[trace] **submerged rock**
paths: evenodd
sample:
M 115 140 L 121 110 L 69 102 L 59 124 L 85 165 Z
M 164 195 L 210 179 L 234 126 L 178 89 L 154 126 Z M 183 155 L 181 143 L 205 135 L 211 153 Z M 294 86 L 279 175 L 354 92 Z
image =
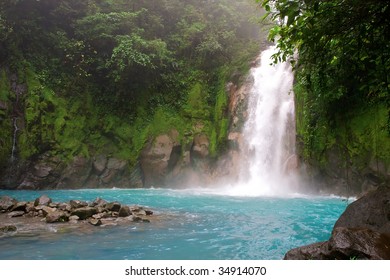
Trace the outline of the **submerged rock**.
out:
M 2 233 L 13 232 L 17 231 L 17 227 L 13 225 L 7 225 L 3 226 L 0 226 L 0 232 Z

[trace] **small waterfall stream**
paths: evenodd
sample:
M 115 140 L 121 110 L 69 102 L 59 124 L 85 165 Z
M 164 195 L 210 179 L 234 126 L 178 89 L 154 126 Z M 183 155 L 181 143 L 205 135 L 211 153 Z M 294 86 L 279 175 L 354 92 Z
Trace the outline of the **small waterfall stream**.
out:
M 17 139 L 17 135 L 19 128 L 17 123 L 18 119 L 16 116 L 13 120 L 14 131 L 13 134 L 12 150 L 11 155 L 11 163 L 13 163 L 16 159 L 16 153 Z

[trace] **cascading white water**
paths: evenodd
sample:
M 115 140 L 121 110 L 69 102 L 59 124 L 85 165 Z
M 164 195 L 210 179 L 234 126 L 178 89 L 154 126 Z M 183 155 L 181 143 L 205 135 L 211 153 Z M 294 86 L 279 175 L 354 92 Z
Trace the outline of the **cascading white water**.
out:
M 293 75 L 289 63 L 280 63 L 276 65 L 272 65 L 271 55 L 275 52 L 275 47 L 272 47 L 262 52 L 260 59 L 260 65 L 252 69 L 253 85 L 251 89 L 248 105 L 248 118 L 244 128 L 243 135 L 244 142 L 241 148 L 242 154 L 242 169 L 240 183 L 231 189 L 230 193 L 253 196 L 262 195 L 283 195 L 289 190 L 294 176 L 286 172 L 285 168 L 286 162 L 295 152 L 294 98 L 292 93 Z
M 13 122 L 14 128 L 13 139 L 12 146 L 11 159 L 11 163 L 15 161 L 16 157 L 16 151 L 17 137 L 17 133 L 19 129 L 17 123 L 18 119 L 19 118 L 15 117 Z

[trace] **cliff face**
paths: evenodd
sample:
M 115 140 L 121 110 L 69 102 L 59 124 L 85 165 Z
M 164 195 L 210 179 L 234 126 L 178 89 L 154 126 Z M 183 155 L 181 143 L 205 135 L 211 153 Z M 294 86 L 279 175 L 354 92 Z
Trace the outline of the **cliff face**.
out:
M 196 84 L 189 94 L 189 100 L 183 112 L 170 113 L 158 108 L 152 119 L 142 113 L 131 124 L 126 120 L 120 119 L 113 114 L 102 114 L 89 99 L 88 95 L 81 100 L 63 98 L 37 80 L 32 72 L 22 77 L 4 70 L 1 72 L 0 119 L 1 135 L 0 158 L 0 187 L 12 189 L 31 189 L 118 188 L 161 187 L 186 187 L 196 185 L 207 185 L 212 181 L 218 146 L 226 141 L 219 135 L 226 133 L 227 128 L 220 127 L 219 123 L 227 119 L 225 111 L 228 95 L 224 87 L 217 94 L 222 101 L 214 108 L 208 108 L 204 103 L 204 88 Z M 220 118 L 211 122 L 207 119 L 213 110 L 217 111 Z

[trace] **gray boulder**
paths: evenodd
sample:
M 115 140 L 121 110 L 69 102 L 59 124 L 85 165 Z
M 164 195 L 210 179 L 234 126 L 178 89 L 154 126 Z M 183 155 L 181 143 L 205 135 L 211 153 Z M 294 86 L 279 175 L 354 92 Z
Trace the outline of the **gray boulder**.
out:
M 58 210 L 47 214 L 45 219 L 47 223 L 48 223 L 67 222 L 69 219 L 68 215 L 64 212 L 60 210 Z
M 86 219 L 91 217 L 96 214 L 97 214 L 97 210 L 96 208 L 87 206 L 87 207 L 78 208 L 72 211 L 71 214 L 71 215 L 75 215 L 79 217 L 81 221 L 82 220 L 86 220 Z
M 14 207 L 17 203 L 17 200 L 14 199 L 8 196 L 3 196 L 1 197 L 0 198 L 0 211 L 8 211 Z
M 34 206 L 43 205 L 47 206 L 51 203 L 52 203 L 51 197 L 50 199 L 47 195 L 42 195 L 42 196 L 36 199 L 34 203 Z

